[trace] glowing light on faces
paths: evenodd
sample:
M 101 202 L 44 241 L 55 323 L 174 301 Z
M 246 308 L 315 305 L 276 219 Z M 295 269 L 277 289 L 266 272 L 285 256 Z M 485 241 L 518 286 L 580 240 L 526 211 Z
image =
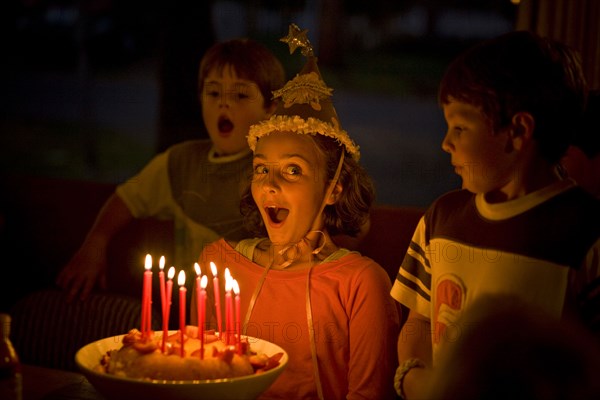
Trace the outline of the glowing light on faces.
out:
M 322 202 L 326 187 L 324 176 L 324 160 L 311 136 L 285 132 L 275 132 L 261 138 L 258 142 L 253 160 L 254 174 L 251 188 L 253 197 L 258 207 L 272 242 L 283 245 L 297 242 L 307 234 L 311 227 Z M 322 227 L 322 219 L 317 224 Z
M 248 148 L 246 136 L 250 126 L 268 117 L 269 113 L 265 106 L 265 101 L 256 83 L 238 77 L 234 68 L 230 65 L 226 65 L 220 70 L 215 68 L 209 73 L 204 82 L 202 91 L 200 95 L 203 119 L 210 137 L 219 155 L 230 155 L 242 152 Z
M 464 188 L 474 193 L 487 193 L 491 191 L 500 189 L 516 179 L 514 168 L 514 156 L 506 151 L 507 135 L 505 131 L 494 133 L 490 122 L 477 107 L 458 101 L 452 101 L 443 105 L 444 115 L 447 123 L 448 129 L 442 143 L 442 149 L 451 155 L 451 163 L 455 167 L 455 171 L 462 179 Z

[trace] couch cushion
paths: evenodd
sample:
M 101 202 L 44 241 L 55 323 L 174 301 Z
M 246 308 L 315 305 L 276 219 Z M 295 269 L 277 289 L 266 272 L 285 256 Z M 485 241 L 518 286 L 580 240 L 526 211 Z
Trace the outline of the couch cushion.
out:
M 94 293 L 85 301 L 75 301 L 67 303 L 66 292 L 50 289 L 33 292 L 17 302 L 11 311 L 12 320 L 11 339 L 20 358 L 23 363 L 76 371 L 74 357 L 78 349 L 89 343 L 103 338 L 126 333 L 133 328 L 139 328 L 141 317 L 141 299 L 109 293 Z M 153 329 L 160 329 L 160 316 L 154 310 L 152 320 Z

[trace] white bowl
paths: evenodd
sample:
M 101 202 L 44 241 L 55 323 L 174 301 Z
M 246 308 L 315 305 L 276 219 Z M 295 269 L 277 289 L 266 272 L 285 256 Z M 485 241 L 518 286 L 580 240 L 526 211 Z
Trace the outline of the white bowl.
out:
M 141 399 L 145 400 L 158 399 L 180 400 L 195 399 L 227 400 L 232 399 L 238 400 L 249 399 L 255 399 L 271 385 L 286 367 L 288 359 L 287 353 L 280 347 L 272 343 L 257 338 L 247 337 L 253 352 L 262 353 L 271 356 L 279 352 L 283 353 L 278 366 L 263 373 L 234 378 L 210 380 L 184 381 L 174 381 L 140 380 L 112 375 L 96 371 L 95 367 L 99 365 L 101 358 L 107 351 L 120 348 L 124 335 L 118 335 L 93 342 L 81 348 L 75 355 L 75 362 L 82 372 L 97 391 L 109 399 Z

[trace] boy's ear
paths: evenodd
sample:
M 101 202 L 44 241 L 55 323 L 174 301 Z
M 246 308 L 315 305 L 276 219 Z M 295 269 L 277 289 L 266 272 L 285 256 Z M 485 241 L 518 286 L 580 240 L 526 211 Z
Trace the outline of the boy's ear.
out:
M 535 127 L 535 120 L 531 114 L 527 112 L 517 112 L 512 118 L 511 122 L 511 126 L 510 130 L 513 147 L 518 150 L 522 149 L 524 144 L 532 140 Z

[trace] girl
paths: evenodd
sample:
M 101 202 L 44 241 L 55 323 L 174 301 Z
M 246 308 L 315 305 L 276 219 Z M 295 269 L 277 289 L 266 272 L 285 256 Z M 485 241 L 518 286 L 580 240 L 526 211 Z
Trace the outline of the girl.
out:
M 312 53 L 308 51 L 309 60 L 303 72 L 273 94 L 282 100 L 274 116 L 251 127 L 248 141 L 253 153 L 253 179 L 242 201 L 242 212 L 248 225 L 261 235 L 257 238 L 231 242 L 222 239 L 206 247 L 201 257 L 204 271 L 211 260 L 223 270 L 226 266 L 241 287 L 245 334 L 278 344 L 288 352 L 288 367 L 262 398 L 382 399 L 394 397 L 392 380 L 396 364 L 395 346 L 398 329 L 397 309 L 388 294 L 391 284 L 384 270 L 374 260 L 335 245 L 330 236 L 339 233 L 356 235 L 367 220 L 373 197 L 373 187 L 370 179 L 358 162 L 358 148 L 339 126 L 330 98 L 331 91 L 322 81 Z M 293 26 L 286 41 L 297 43 L 299 30 Z M 309 47 L 305 38 L 302 46 Z

